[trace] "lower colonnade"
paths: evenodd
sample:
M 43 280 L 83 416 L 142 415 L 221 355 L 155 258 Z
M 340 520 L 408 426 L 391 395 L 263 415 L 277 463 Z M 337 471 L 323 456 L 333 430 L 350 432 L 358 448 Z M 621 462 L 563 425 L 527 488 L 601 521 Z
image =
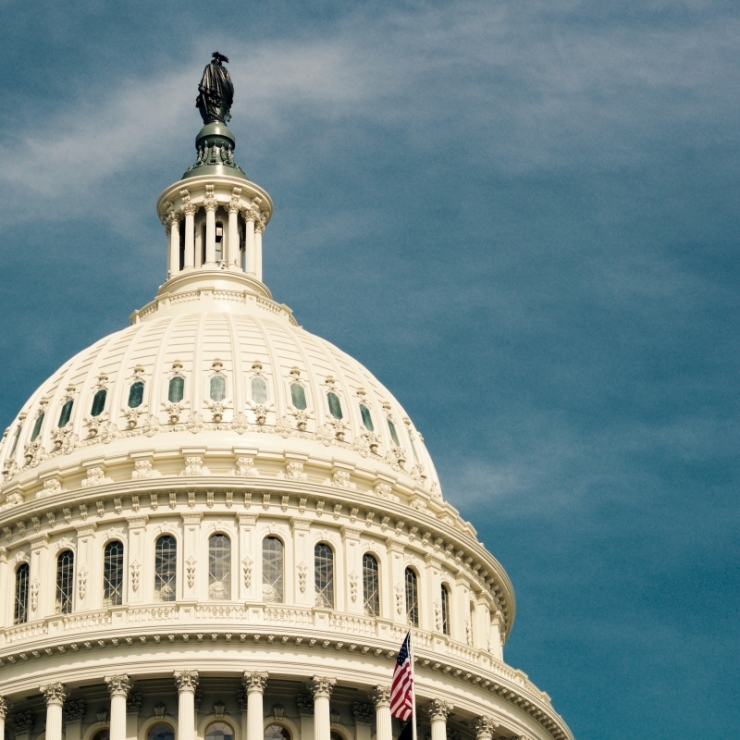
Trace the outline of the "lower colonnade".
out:
M 219 697 L 206 712 L 201 711 L 204 696 L 198 670 L 178 670 L 172 672 L 171 678 L 145 679 L 139 684 L 132 675 L 122 674 L 105 676 L 99 684 L 72 691 L 66 683 L 56 682 L 41 685 L 38 692 L 45 705 L 45 726 L 32 708 L 15 712 L 12 701 L 0 696 L 0 739 L 5 737 L 6 721 L 10 722 L 16 740 L 394 740 L 403 725 L 391 717 L 389 685 L 369 686 L 365 689 L 344 687 L 341 713 L 331 702 L 337 682 L 335 678 L 315 675 L 306 682 L 280 676 L 274 698 L 286 700 L 291 688 L 297 717 L 277 701 L 266 712 L 265 699 L 270 675 L 262 671 L 244 671 L 237 694 L 239 713 L 235 716 Z M 422 740 L 461 740 L 461 733 L 449 727 L 448 720 L 454 706 L 442 698 L 433 698 L 417 702 L 418 737 Z M 482 715 L 464 721 L 465 735 L 476 740 L 492 740 L 499 725 L 489 716 Z M 216 697 L 227 683 L 238 685 L 239 678 L 220 675 L 208 678 L 216 684 L 207 693 Z M 173 699 L 177 691 L 177 713 L 172 716 L 164 699 Z M 163 692 L 169 682 L 171 692 Z M 141 710 L 146 703 L 149 713 Z

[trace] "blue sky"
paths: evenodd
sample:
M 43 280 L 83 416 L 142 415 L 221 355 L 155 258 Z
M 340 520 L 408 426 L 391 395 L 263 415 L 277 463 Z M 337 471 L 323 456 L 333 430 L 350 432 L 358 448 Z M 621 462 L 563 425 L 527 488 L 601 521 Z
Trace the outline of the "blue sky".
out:
M 303 325 L 357 357 L 393 390 L 420 428 L 438 465 L 445 494 L 478 529 L 480 537 L 508 570 L 518 594 L 518 617 L 505 657 L 549 693 L 578 738 L 734 738 L 740 718 L 738 434 L 740 165 L 740 19 L 736 3 L 703 1 L 343 2 L 196 3 L 0 2 L 3 36 L 0 124 L 0 297 L 1 425 L 8 424 L 25 398 L 70 355 L 126 324 L 129 312 L 149 301 L 165 274 L 165 240 L 153 208 L 157 197 L 194 159 L 193 139 L 201 123 L 193 102 L 202 68 L 216 49 L 228 55 L 236 92 L 232 129 L 237 137 L 237 162 L 275 201 L 276 214 L 265 235 L 265 277 L 276 298 L 289 304 Z

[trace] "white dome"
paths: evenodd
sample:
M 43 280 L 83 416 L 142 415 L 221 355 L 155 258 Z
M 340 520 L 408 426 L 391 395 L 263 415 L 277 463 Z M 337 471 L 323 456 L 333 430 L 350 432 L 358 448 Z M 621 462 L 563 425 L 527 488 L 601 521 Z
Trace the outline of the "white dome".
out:
M 421 438 L 398 401 L 364 366 L 331 344 L 297 326 L 289 310 L 265 297 L 234 289 L 234 276 L 227 276 L 218 290 L 184 290 L 176 294 L 160 293 L 156 302 L 134 315 L 132 326 L 102 339 L 68 361 L 33 394 L 6 432 L 0 455 L 0 463 L 6 471 L 6 483 L 45 478 L 47 472 L 77 469 L 81 474 L 88 460 L 135 460 L 148 453 L 158 457 L 162 474 L 180 474 L 183 449 L 204 447 L 204 464 L 213 472 L 230 473 L 241 450 L 272 469 L 294 457 L 316 466 L 324 479 L 337 469 L 360 472 L 368 481 L 396 483 L 425 497 L 440 499 L 438 479 Z M 175 376 L 182 378 L 183 398 L 169 396 L 169 384 Z M 94 397 L 103 389 L 106 399 L 93 417 Z M 329 405 L 330 394 L 340 402 L 333 415 Z M 300 407 L 300 387 L 304 390 L 305 410 Z

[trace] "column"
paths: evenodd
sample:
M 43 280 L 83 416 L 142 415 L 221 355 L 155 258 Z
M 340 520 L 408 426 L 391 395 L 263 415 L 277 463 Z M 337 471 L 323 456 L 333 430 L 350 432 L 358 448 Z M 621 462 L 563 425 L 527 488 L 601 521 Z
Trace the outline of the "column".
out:
M 255 276 L 261 283 L 263 280 L 262 255 L 262 236 L 264 229 L 264 225 L 261 221 L 257 221 L 255 225 L 254 245 L 255 259 Z
M 425 710 L 430 721 L 431 725 L 431 740 L 446 740 L 447 736 L 446 725 L 446 720 L 454 706 L 443 700 L 437 699 L 432 699 L 425 706 Z
M 174 676 L 178 691 L 178 725 L 177 740 L 194 740 L 195 736 L 195 706 L 194 699 L 195 691 L 198 685 L 198 671 L 175 671 Z
M 245 212 L 246 234 L 245 244 L 246 258 L 246 273 L 254 277 L 256 273 L 255 250 L 255 214 L 249 211 Z
M 247 740 L 263 740 L 264 736 L 264 721 L 263 698 L 264 693 L 268 676 L 267 672 L 245 672 L 243 675 L 243 683 L 247 696 Z
M 64 701 L 68 694 L 67 687 L 63 684 L 58 682 L 39 687 L 44 696 L 47 708 L 45 740 L 62 740 L 62 710 Z
M 498 726 L 490 717 L 484 716 L 479 716 L 474 721 L 473 726 L 476 733 L 476 740 L 492 740 L 493 732 Z
M 355 728 L 355 735 L 354 740 L 371 740 L 371 727 L 373 712 L 373 705 L 361 702 L 354 702 L 352 705 L 352 712 Z M 375 740 L 380 740 L 379 734 Z
M 336 679 L 326 677 L 314 676 L 309 683 L 308 687 L 314 699 L 314 740 L 330 740 L 331 723 L 330 712 L 330 698 L 333 688 L 336 683 Z
M 169 278 L 173 277 L 178 274 L 180 267 L 180 231 L 179 216 L 174 213 L 171 214 L 170 229 L 169 271 Z
M 375 706 L 376 716 L 376 740 L 392 740 L 392 724 L 390 708 L 390 686 L 377 685 L 369 693 L 370 698 Z
M 228 251 L 224 258 L 229 270 L 238 267 L 239 253 L 238 216 L 239 210 L 239 203 L 231 201 L 227 206 L 228 216 L 228 234 L 227 245 Z
M 127 726 L 126 722 L 127 708 L 127 696 L 132 687 L 132 681 L 128 675 L 122 674 L 121 675 L 105 677 L 105 683 L 107 684 L 111 699 L 110 720 L 110 740 L 126 740 L 127 734 Z
M 183 210 L 185 215 L 185 241 L 184 270 L 193 269 L 195 264 L 195 237 L 194 216 L 197 208 L 192 204 L 189 203 L 184 206 Z
M 214 197 L 209 198 L 207 197 L 204 203 L 206 214 L 206 266 L 213 266 L 215 262 L 215 215 L 217 207 L 217 203 Z
M 6 718 L 9 712 L 9 705 L 5 698 L 0 696 L 0 739 L 5 739 L 5 724 Z

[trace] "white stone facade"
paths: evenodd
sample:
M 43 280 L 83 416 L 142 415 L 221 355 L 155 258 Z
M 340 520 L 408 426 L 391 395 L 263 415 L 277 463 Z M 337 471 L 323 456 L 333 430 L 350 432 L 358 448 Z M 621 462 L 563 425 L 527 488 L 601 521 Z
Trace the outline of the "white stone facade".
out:
M 420 738 L 567 740 L 573 736 L 544 693 L 503 661 L 503 647 L 514 621 L 514 593 L 504 569 L 477 540 L 474 528 L 443 500 L 434 466 L 420 435 L 396 399 L 364 367 L 329 343 L 299 328 L 287 307 L 275 303 L 261 280 L 262 233 L 273 211 L 268 194 L 249 181 L 225 176 L 190 178 L 169 187 L 157 204 L 168 238 L 169 276 L 152 303 L 133 314 L 131 326 L 96 343 L 67 362 L 31 397 L 5 433 L 0 448 L 0 716 L 14 740 L 144 740 L 265 740 L 392 740 L 401 728 L 390 716 L 388 692 L 395 656 L 409 626 L 413 629 Z

